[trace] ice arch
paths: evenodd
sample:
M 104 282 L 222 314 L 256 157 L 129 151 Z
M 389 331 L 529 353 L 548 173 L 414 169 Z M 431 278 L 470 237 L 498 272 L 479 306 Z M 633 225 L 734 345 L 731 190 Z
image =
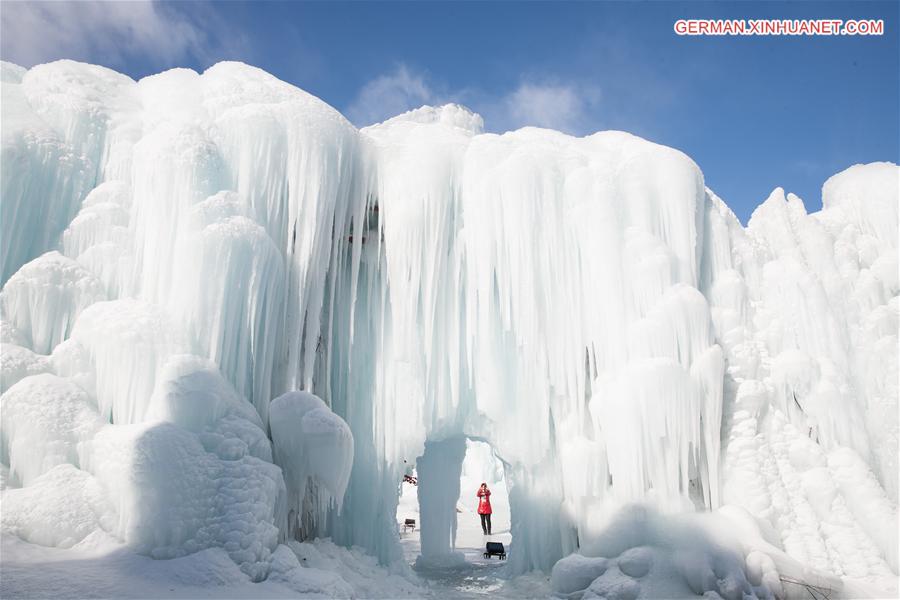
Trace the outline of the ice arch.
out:
M 509 555 L 509 563 L 516 572 L 550 568 L 554 562 L 576 547 L 576 534 L 572 522 L 564 526 L 560 516 L 563 500 L 562 495 L 545 484 L 544 474 L 534 477 L 522 469 L 516 469 L 502 458 L 488 439 L 458 433 L 441 439 L 425 441 L 423 454 L 415 461 L 418 480 L 417 492 L 419 507 L 421 553 L 416 565 L 425 569 L 452 566 L 466 562 L 463 553 L 457 550 L 458 502 L 474 503 L 474 489 L 461 489 L 460 485 L 463 465 L 473 447 L 472 441 L 486 446 L 496 461 L 502 465 L 503 478 L 508 490 L 510 528 L 513 540 L 523 540 Z M 536 480 L 543 483 L 539 488 L 534 488 Z M 496 534 L 499 522 L 493 526 Z
M 708 299 L 696 288 L 703 269 L 704 214 L 710 201 L 696 166 L 684 155 L 615 131 L 575 140 L 561 134 L 530 129 L 499 136 L 480 133 L 480 123 L 459 106 L 420 109 L 362 131 L 368 194 L 353 220 L 355 231 L 340 240 L 330 276 L 324 341 L 315 379 L 353 429 L 358 449 L 347 497 L 348 518 L 336 523 L 336 538 L 370 547 L 386 560 L 396 555 L 390 544 L 403 458 L 428 454 L 426 444 L 463 436 L 488 440 L 509 465 L 511 502 L 526 518 L 513 525 L 518 547 L 509 564 L 516 570 L 546 569 L 598 529 L 597 514 L 607 514 L 604 504 L 648 499 L 672 511 L 694 506 L 693 490 L 700 490 L 700 505 L 716 507 L 724 363 L 713 330 Z M 362 242 L 355 224 L 372 222 L 374 226 Z M 439 453 L 434 460 L 456 461 Z M 439 538 L 449 540 L 448 526 Z

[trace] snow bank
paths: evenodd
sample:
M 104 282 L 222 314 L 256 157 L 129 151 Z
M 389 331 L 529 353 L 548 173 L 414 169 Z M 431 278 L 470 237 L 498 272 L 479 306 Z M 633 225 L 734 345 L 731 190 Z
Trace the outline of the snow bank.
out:
M 427 594 L 427 588 L 420 587 L 422 582 L 417 580 L 408 569 L 399 568 L 387 570 L 377 562 L 376 558 L 363 552 L 360 548 L 347 548 L 335 545 L 330 539 L 318 539 L 307 543 L 288 542 L 289 546 L 305 569 L 298 574 L 301 578 L 308 573 L 316 570 L 338 576 L 350 587 L 354 590 L 354 596 L 362 598 L 388 598 L 421 597 Z
M 613 517 L 608 528 L 581 549 L 582 554 L 573 554 L 562 559 L 554 565 L 551 575 L 551 586 L 556 593 L 567 597 L 635 599 L 640 598 L 687 598 L 701 596 L 728 598 L 768 598 L 781 597 L 783 592 L 774 563 L 764 554 L 755 555 L 746 563 L 739 549 L 721 545 L 709 531 L 722 534 L 721 524 L 706 520 L 664 517 L 651 510 L 634 504 Z M 733 539 L 725 534 L 724 539 Z
M 3 534 L 0 538 L 4 560 L 4 576 L 0 582 L 0 593 L 5 597 L 18 597 L 36 593 L 57 598 L 82 598 L 94 595 L 122 598 L 146 598 L 149 594 L 156 598 L 296 598 L 298 594 L 306 598 L 422 598 L 432 594 L 432 590 L 376 564 L 373 558 L 356 549 L 341 548 L 326 540 L 318 540 L 313 544 L 291 545 L 307 560 L 299 559 L 297 554 L 286 546 L 278 546 L 273 555 L 271 573 L 265 581 L 255 583 L 237 567 L 222 548 L 212 548 L 172 560 L 156 560 L 130 552 L 107 535 L 92 535 L 70 549 L 49 548 L 28 544 L 11 535 Z

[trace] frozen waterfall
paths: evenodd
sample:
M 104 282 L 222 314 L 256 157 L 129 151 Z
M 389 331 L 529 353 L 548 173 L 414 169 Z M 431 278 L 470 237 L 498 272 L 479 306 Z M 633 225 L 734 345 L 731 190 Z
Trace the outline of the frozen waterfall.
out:
M 340 544 L 362 546 L 388 564 L 400 556 L 394 519 L 405 460 L 438 465 L 458 482 L 463 438 L 487 441 L 505 466 L 510 493 L 514 572 L 546 571 L 578 549 L 591 570 L 608 554 L 609 528 L 635 518 L 634 505 L 669 516 L 709 511 L 750 531 L 738 551 L 756 585 L 798 565 L 826 577 L 878 580 L 897 576 L 898 424 L 898 166 L 886 163 L 853 166 L 824 185 L 822 211 L 808 215 L 800 199 L 777 188 L 743 227 L 687 155 L 625 133 L 610 131 L 579 138 L 533 127 L 498 135 L 482 132 L 481 118 L 461 106 L 424 107 L 360 131 L 324 102 L 253 67 L 223 62 L 200 74 L 180 68 L 135 81 L 102 67 L 62 61 L 26 69 L 2 64 L 2 397 L 3 529 L 36 544 L 73 545 L 98 528 L 154 557 L 169 558 L 220 545 L 254 579 L 266 578 L 281 540 L 327 534 Z M 77 503 L 52 535 L 31 503 L 56 503 L 62 497 Z M 440 528 L 423 532 L 423 556 L 452 551 L 453 527 L 437 518 Z M 663 548 L 665 536 L 654 529 L 634 544 Z M 435 512 L 452 499 L 422 498 Z M 701 594 L 714 584 L 691 582 Z M 557 569 L 580 568 L 572 558 Z

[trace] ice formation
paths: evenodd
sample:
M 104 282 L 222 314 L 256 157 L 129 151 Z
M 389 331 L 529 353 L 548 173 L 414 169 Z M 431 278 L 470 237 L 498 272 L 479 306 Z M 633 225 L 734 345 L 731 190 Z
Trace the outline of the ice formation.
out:
M 354 451 L 352 434 L 346 422 L 330 410 L 320 398 L 308 392 L 288 392 L 271 401 L 270 424 L 276 462 L 282 467 L 288 494 L 288 508 L 282 530 L 288 537 L 301 539 L 312 538 L 325 531 L 324 522 L 332 500 L 340 512 L 350 475 Z
M 318 99 L 246 64 L 221 63 L 200 74 L 181 68 L 135 81 L 104 68 L 62 61 L 26 70 L 3 63 L 2 204 L 3 529 L 35 543 L 67 547 L 97 527 L 148 555 L 166 559 L 221 546 L 251 578 L 292 582 L 300 546 L 278 543 L 317 534 L 366 549 L 386 564 L 400 557 L 394 518 L 404 461 L 420 460 L 423 557 L 452 553 L 456 496 L 466 439 L 488 443 L 505 468 L 512 522 L 511 572 L 553 571 L 558 592 L 600 596 L 650 594 L 660 572 L 679 579 L 693 593 L 778 595 L 777 573 L 846 585 L 896 586 L 898 470 L 898 167 L 887 163 L 857 165 L 832 177 L 823 187 L 823 211 L 808 215 L 800 198 L 776 189 L 743 228 L 686 155 L 619 131 L 580 138 L 531 127 L 500 135 L 482 133 L 482 120 L 461 106 L 425 107 L 360 131 Z M 655 519 L 656 514 L 710 513 L 765 542 L 723 545 L 696 537 L 707 558 L 685 567 Z M 622 523 L 651 528 L 614 553 L 603 545 Z M 42 520 L 64 497 L 72 500 L 62 531 L 50 532 Z M 683 531 L 706 531 L 691 519 Z

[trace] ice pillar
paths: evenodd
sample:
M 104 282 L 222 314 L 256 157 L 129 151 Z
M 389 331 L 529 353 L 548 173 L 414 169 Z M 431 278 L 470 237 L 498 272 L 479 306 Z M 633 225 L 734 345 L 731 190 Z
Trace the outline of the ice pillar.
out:
M 551 462 L 545 461 L 529 470 L 522 469 L 507 470 L 511 519 L 512 547 L 510 558 L 512 573 L 524 573 L 534 570 L 549 572 L 556 561 L 577 549 L 578 544 L 575 526 L 563 511 L 563 494 L 558 468 Z
M 420 534 L 422 559 L 429 562 L 451 555 L 454 549 L 457 526 L 456 506 L 460 491 L 460 482 L 461 470 L 466 451 L 466 441 L 464 437 L 454 437 L 446 440 L 426 442 L 424 454 L 417 461 L 418 485 L 418 495 L 421 524 Z

